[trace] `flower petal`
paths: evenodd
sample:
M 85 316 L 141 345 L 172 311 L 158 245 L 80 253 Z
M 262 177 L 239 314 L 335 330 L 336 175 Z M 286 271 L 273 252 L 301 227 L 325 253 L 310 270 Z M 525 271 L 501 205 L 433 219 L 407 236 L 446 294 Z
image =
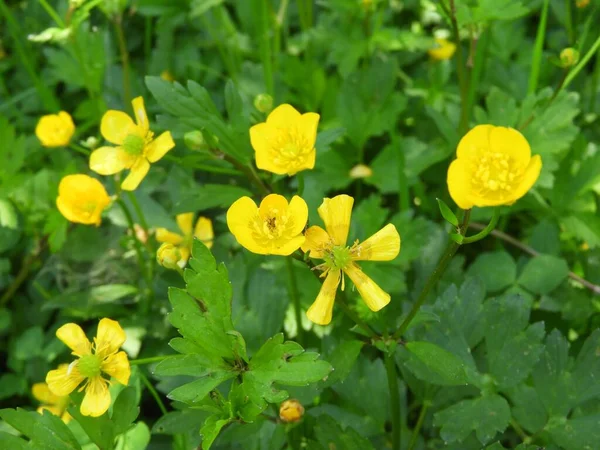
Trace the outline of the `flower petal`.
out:
M 389 261 L 394 259 L 400 253 L 401 239 L 396 227 L 392 224 L 388 224 L 376 233 L 353 249 L 352 254 L 354 260 Z
M 100 320 L 98 327 L 97 334 L 95 341 L 95 347 L 96 349 L 95 354 L 103 358 L 116 352 L 126 340 L 126 334 L 118 322 L 107 318 L 104 318 Z
M 474 205 L 471 195 L 471 181 L 472 175 L 468 166 L 469 163 L 462 159 L 456 159 L 449 166 L 447 177 L 447 183 L 450 195 L 456 204 L 463 209 L 471 209 Z
M 43 382 L 35 383 L 32 387 L 32 394 L 35 399 L 44 404 L 49 405 L 53 405 L 60 401 L 61 397 L 58 396 L 52 393 L 49 388 L 47 383 Z
M 316 141 L 318 124 L 320 119 L 320 115 L 316 113 L 309 112 L 304 114 L 299 118 L 298 123 L 298 130 L 310 145 L 314 147 Z
M 485 151 L 489 150 L 490 144 L 490 134 L 494 126 L 490 125 L 478 125 L 469 131 L 460 141 L 457 148 L 457 157 L 460 158 L 472 159 L 478 157 L 481 151 Z
M 288 104 L 281 104 L 271 112 L 267 118 L 266 123 L 271 126 L 279 128 L 286 128 L 296 124 L 300 120 L 301 115 L 295 108 Z
M 108 141 L 117 145 L 121 145 L 128 134 L 136 134 L 137 128 L 132 119 L 125 113 L 121 111 L 109 110 L 103 115 L 100 128 L 102 136 Z
M 330 237 L 324 229 L 318 226 L 312 226 L 305 231 L 305 241 L 302 247 L 302 251 L 309 252 L 309 257 L 319 259 L 323 259 L 325 255 L 325 251 L 332 246 L 332 241 Z
M 534 155 L 531 159 L 529 164 L 523 176 L 523 178 L 520 184 L 513 194 L 515 201 L 519 199 L 525 195 L 531 188 L 535 183 L 539 177 L 541 171 L 542 165 L 541 155 Z
M 130 155 L 120 147 L 114 147 L 104 146 L 93 151 L 90 156 L 89 165 L 90 169 L 95 172 L 102 175 L 112 175 L 132 166 L 137 158 L 131 155 Z
M 346 245 L 347 238 L 349 230 L 352 210 L 354 199 L 347 195 L 339 195 L 331 199 L 325 198 L 317 211 L 325 224 L 326 229 L 336 245 Z
M 71 349 L 74 355 L 81 356 L 91 354 L 91 344 L 81 327 L 74 323 L 69 323 L 60 327 L 56 332 L 56 337 Z
M 192 236 L 193 225 L 194 213 L 184 213 L 176 216 L 176 221 L 180 229 L 184 236 Z
M 302 232 L 306 226 L 308 219 L 308 207 L 305 201 L 301 197 L 297 196 L 293 196 L 289 204 L 287 211 L 288 220 L 292 220 L 290 227 L 288 231 L 290 235 L 296 235 L 302 233 Z
M 85 416 L 98 417 L 104 414 L 109 408 L 111 401 L 110 393 L 108 387 L 108 382 L 100 376 L 98 376 L 89 380 L 88 385 L 86 386 L 84 399 L 82 401 L 80 410 L 81 414 Z
M 184 237 L 176 233 L 168 231 L 166 228 L 157 228 L 155 234 L 156 240 L 161 243 L 169 243 L 175 245 L 179 245 L 183 241 Z
M 257 165 L 258 163 L 258 153 L 266 157 L 271 149 L 271 142 L 275 135 L 276 130 L 271 126 L 267 125 L 267 123 L 260 123 L 251 127 L 249 131 L 251 144 L 253 148 L 257 154 Z
M 210 249 L 213 244 L 214 234 L 212 222 L 209 218 L 201 216 L 197 220 L 194 231 L 194 236 L 201 241 Z
M 229 230 L 233 234 L 240 245 L 255 253 L 262 254 L 266 254 L 267 249 L 256 243 L 253 237 L 253 231 L 254 221 L 258 214 L 258 207 L 251 198 L 244 196 L 233 203 L 227 211 L 227 222 Z
M 132 100 L 132 104 L 136 120 L 137 125 L 143 129 L 146 133 L 149 129 L 149 123 L 145 108 L 143 97 L 139 96 Z
M 156 162 L 162 158 L 168 151 L 175 147 L 175 143 L 170 132 L 166 131 L 153 140 L 145 147 L 144 152 L 147 159 L 152 163 Z
M 300 248 L 305 241 L 305 237 L 303 235 L 299 235 L 291 238 L 287 238 L 274 241 L 271 244 L 267 254 L 288 256 Z
M 513 162 L 516 167 L 525 167 L 528 165 L 531 158 L 531 151 L 529 143 L 523 135 L 518 131 L 512 128 L 498 126 L 492 128 L 489 135 L 490 151 L 494 153 L 502 153 L 510 156 Z
M 341 274 L 340 270 L 330 270 L 325 280 L 315 301 L 306 312 L 307 317 L 314 323 L 321 325 L 326 325 L 330 323 L 332 318 L 332 313 L 336 294 L 341 278 Z
M 101 370 L 114 378 L 120 383 L 127 386 L 131 373 L 130 364 L 127 355 L 123 350 L 119 352 L 108 356 L 101 365 Z
M 387 305 L 390 301 L 390 295 L 384 291 L 369 277 L 355 264 L 350 264 L 343 270 L 350 278 L 356 287 L 359 293 L 366 304 L 372 311 L 378 311 Z
M 132 191 L 136 189 L 147 174 L 150 168 L 150 164 L 145 158 L 141 157 L 136 160 L 136 161 L 131 167 L 130 172 L 121 185 L 121 189 L 128 191 Z
M 58 369 L 49 371 L 45 380 L 51 393 L 59 397 L 67 396 L 80 385 L 85 378 L 80 374 L 76 364 L 75 362 L 65 367 L 59 367 Z
M 288 202 L 286 198 L 281 195 L 277 194 L 270 194 L 264 197 L 259 206 L 259 210 L 261 217 L 266 218 L 270 216 L 274 211 L 285 212 L 288 208 Z

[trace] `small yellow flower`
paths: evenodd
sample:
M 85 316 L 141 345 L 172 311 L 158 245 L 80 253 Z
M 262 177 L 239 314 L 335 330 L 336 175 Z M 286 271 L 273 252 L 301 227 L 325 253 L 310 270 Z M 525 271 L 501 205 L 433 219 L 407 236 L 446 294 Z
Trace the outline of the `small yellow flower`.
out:
M 349 173 L 349 176 L 354 179 L 359 179 L 371 177 L 373 173 L 372 169 L 368 166 L 364 164 L 358 164 L 351 169 Z
M 85 390 L 85 395 L 81 405 L 80 411 L 82 415 L 96 417 L 100 416 L 106 412 L 111 402 L 108 386 L 110 382 L 103 374 L 113 378 L 123 385 L 127 385 L 131 374 L 130 366 L 126 353 L 118 350 L 126 339 L 125 333 L 118 322 L 103 317 L 99 322 L 97 334 L 93 344 L 89 341 L 81 327 L 74 323 L 65 324 L 57 330 L 56 336 L 72 350 L 72 354 L 79 358 L 67 366 L 61 366 L 57 369 L 49 372 L 46 377 L 46 383 L 53 394 L 60 397 L 67 396 L 85 381 L 80 390 Z
M 590 2 L 590 0 L 576 0 L 576 7 L 580 9 L 582 9 L 588 6 Z
M 63 216 L 68 220 L 75 223 L 80 223 L 88 225 L 92 224 L 98 226 L 101 222 L 101 215 L 104 210 L 110 203 L 110 199 L 103 185 L 96 179 L 84 174 L 75 174 L 63 177 L 59 184 L 58 192 L 59 194 L 56 200 L 57 207 Z
M 324 263 L 316 267 L 324 271 L 321 276 L 326 278 L 316 299 L 307 312 L 307 317 L 313 322 L 320 325 L 330 324 L 337 289 L 341 281 L 343 291 L 345 286 L 344 274 L 348 275 L 356 287 L 363 300 L 372 311 L 378 311 L 389 303 L 390 295 L 384 291 L 356 265 L 354 261 L 389 261 L 395 259 L 400 250 L 401 239 L 394 225 L 390 223 L 362 243 L 356 241 L 351 248 L 346 245 L 354 199 L 346 195 L 339 195 L 331 199 L 325 198 L 318 210 L 319 214 L 325 225 L 326 230 L 318 226 L 312 226 L 305 232 L 306 240 L 302 248 L 311 258 L 324 259 Z
M 538 178 L 543 164 L 539 155 L 531 156 L 531 149 L 525 137 L 515 129 L 490 125 L 479 125 L 468 132 L 458 144 L 457 157 L 451 164 L 448 171 L 447 181 L 450 194 L 457 205 L 464 209 L 489 206 L 510 205 L 525 195 Z
M 212 248 L 214 236 L 212 221 L 208 218 L 200 216 L 197 221 L 195 227 L 193 227 L 194 213 L 184 213 L 176 216 L 176 221 L 182 234 L 180 234 L 169 231 L 165 228 L 158 228 L 156 231 L 156 238 L 158 242 L 165 243 L 169 243 L 177 247 L 181 254 L 180 265 L 184 266 L 189 259 L 194 237 L 203 242 L 208 248 Z
M 182 260 L 182 255 L 180 249 L 174 245 L 166 242 L 162 243 L 158 250 L 157 249 L 156 257 L 158 264 L 168 269 L 174 270 L 178 270 L 180 267 L 179 262 L 183 261 L 183 266 L 188 260 Z
M 298 249 L 304 243 L 305 238 L 302 234 L 308 219 L 308 208 L 306 203 L 300 196 L 294 196 L 289 203 L 282 195 L 270 194 L 263 199 L 259 208 L 250 197 L 242 197 L 232 204 L 227 213 L 227 223 L 230 230 L 240 244 L 251 252 L 259 254 L 289 255 Z
M 250 128 L 250 140 L 256 154 L 256 163 L 258 168 L 277 174 L 284 174 L 293 175 L 300 171 L 313 168 L 315 164 L 316 154 L 315 146 L 318 122 L 320 118 L 319 114 L 313 113 L 301 114 L 289 104 L 281 104 L 270 113 L 265 122 L 257 124 Z
M 115 147 L 105 146 L 96 149 L 90 156 L 90 169 L 102 175 L 112 175 L 130 168 L 129 174 L 121 184 L 123 190 L 131 191 L 137 188 L 150 169 L 150 164 L 158 161 L 170 150 L 175 146 L 170 132 L 166 131 L 153 140 L 154 133 L 149 129 L 149 124 L 142 97 L 137 97 L 132 102 L 136 118 L 136 124 L 125 112 L 110 110 L 105 113 L 101 122 L 101 134 L 108 141 L 118 146 Z
M 175 81 L 175 79 L 172 73 L 168 70 L 163 70 L 160 75 L 160 76 L 163 80 L 171 82 Z
M 435 38 L 436 46 L 428 51 L 429 56 L 433 59 L 438 61 L 451 59 L 456 50 L 456 44 L 445 39 L 439 38 Z
M 288 423 L 292 423 L 300 421 L 304 414 L 305 410 L 302 404 L 298 400 L 294 399 L 288 399 L 281 403 L 279 411 L 279 416 L 282 421 Z
M 66 411 L 70 401 L 69 395 L 63 396 L 57 396 L 50 391 L 48 384 L 44 382 L 36 383 L 32 386 L 32 396 L 41 403 L 37 410 L 40 413 L 46 410 L 59 417 L 67 424 L 71 419 L 70 414 Z M 64 369 L 68 368 L 68 365 L 64 364 L 59 366 L 59 369 Z
M 66 111 L 61 111 L 57 114 L 46 115 L 41 117 L 34 132 L 44 147 L 59 147 L 68 145 L 75 131 L 75 126 L 71 117 Z
M 579 61 L 580 53 L 575 49 L 570 47 L 562 50 L 560 54 L 560 60 L 562 68 L 566 68 L 574 66 Z

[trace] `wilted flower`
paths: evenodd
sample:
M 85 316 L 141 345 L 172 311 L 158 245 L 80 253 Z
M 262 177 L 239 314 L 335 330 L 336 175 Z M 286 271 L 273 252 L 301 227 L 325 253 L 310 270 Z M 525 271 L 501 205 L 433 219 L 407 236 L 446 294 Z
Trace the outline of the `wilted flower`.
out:
M 42 116 L 39 121 L 34 132 L 44 147 L 59 147 L 68 145 L 75 131 L 75 126 L 71 117 L 66 111 L 61 111 L 57 114 L 53 114 Z
M 104 210 L 110 203 L 110 198 L 103 185 L 96 179 L 84 174 L 75 174 L 66 176 L 60 181 L 58 191 L 59 194 L 56 201 L 57 207 L 63 216 L 68 220 L 72 222 L 86 224 L 100 225 L 101 221 L 101 215 Z

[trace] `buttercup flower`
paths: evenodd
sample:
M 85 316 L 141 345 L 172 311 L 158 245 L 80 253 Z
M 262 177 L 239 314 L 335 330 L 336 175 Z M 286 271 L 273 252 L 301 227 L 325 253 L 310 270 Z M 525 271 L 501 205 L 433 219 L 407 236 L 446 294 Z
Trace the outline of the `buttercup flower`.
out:
M 264 123 L 260 123 L 250 128 L 250 140 L 256 154 L 256 163 L 258 168 L 277 174 L 284 174 L 293 175 L 300 171 L 313 168 L 315 164 L 316 154 L 315 146 L 318 122 L 320 118 L 319 114 L 313 113 L 301 114 L 289 104 L 283 104 L 274 109 L 269 115 Z
M 46 377 L 46 383 L 53 394 L 60 397 L 67 396 L 80 385 L 84 383 L 80 389 L 85 391 L 85 395 L 81 405 L 80 411 L 82 415 L 96 417 L 100 416 L 108 410 L 111 400 L 108 386 L 110 382 L 104 375 L 112 377 L 121 384 L 127 385 L 130 377 L 130 366 L 126 353 L 118 350 L 126 339 L 125 333 L 118 322 L 105 318 L 100 320 L 97 334 L 93 344 L 89 341 L 81 327 L 73 323 L 65 324 L 57 330 L 56 336 L 72 350 L 77 359 L 67 366 L 63 366 L 49 372 Z
M 46 410 L 59 417 L 67 424 L 71 419 L 70 414 L 66 411 L 70 401 L 69 396 L 57 396 L 52 393 L 46 382 L 41 382 L 39 383 L 35 383 L 32 387 L 32 394 L 41 404 L 37 411 L 42 414 L 44 410 Z M 69 366 L 65 364 L 58 367 L 64 369 L 65 369 Z
M 356 242 L 350 247 L 346 245 L 354 199 L 346 195 L 339 195 L 331 199 L 325 198 L 317 211 L 325 225 L 326 230 L 318 226 L 312 226 L 305 232 L 306 240 L 301 249 L 309 253 L 309 257 L 324 260 L 317 268 L 323 271 L 322 277 L 326 277 L 316 300 L 307 311 L 307 317 L 316 324 L 325 325 L 330 323 L 336 292 L 341 280 L 343 291 L 345 286 L 344 274 L 348 275 L 356 287 L 363 300 L 372 311 L 378 311 L 389 303 L 390 295 L 384 291 L 362 271 L 355 261 L 389 261 L 395 259 L 400 250 L 401 239 L 394 225 L 389 224 L 362 243 Z
M 59 184 L 58 192 L 59 194 L 56 200 L 57 207 L 63 216 L 69 221 L 88 225 L 91 224 L 98 226 L 101 222 L 101 215 L 104 210 L 110 203 L 110 199 L 103 185 L 96 179 L 84 174 L 75 174 L 63 177 Z
M 439 38 L 435 38 L 436 46 L 428 50 L 428 53 L 432 59 L 441 61 L 450 59 L 456 51 L 456 44 L 445 39 Z
M 531 156 L 531 149 L 525 137 L 515 129 L 490 125 L 479 125 L 468 132 L 459 142 L 457 150 L 457 159 L 452 162 L 448 171 L 447 181 L 450 194 L 457 205 L 465 210 L 475 206 L 479 207 L 505 205 L 510 205 L 525 195 L 538 178 L 543 164 L 539 155 Z
M 59 147 L 68 145 L 75 131 L 75 126 L 71 117 L 66 111 L 61 111 L 57 114 L 46 115 L 41 117 L 34 132 L 44 147 Z
M 213 244 L 214 234 L 211 219 L 201 216 L 198 219 L 194 228 L 193 225 L 194 213 L 184 213 L 176 216 L 177 223 L 182 234 L 171 232 L 164 228 L 158 228 L 156 231 L 156 238 L 158 242 L 165 243 L 169 243 L 177 247 L 181 254 L 180 265 L 184 266 L 190 256 L 193 241 L 194 237 L 200 240 L 210 249 Z
M 149 128 L 149 124 L 142 97 L 137 97 L 132 102 L 136 118 L 136 124 L 125 112 L 110 110 L 105 113 L 101 122 L 101 134 L 108 141 L 118 146 L 117 147 L 103 146 L 91 153 L 89 162 L 91 170 L 103 175 L 112 175 L 130 168 L 129 174 L 121 184 L 121 189 L 130 191 L 135 190 L 149 171 L 151 163 L 157 162 L 170 150 L 175 146 L 170 132 L 166 131 L 154 139 L 154 134 Z
M 294 196 L 289 203 L 282 195 L 270 194 L 263 199 L 259 208 L 250 197 L 242 197 L 232 204 L 227 213 L 227 223 L 230 230 L 240 244 L 251 252 L 259 254 L 289 255 L 298 249 L 304 243 L 305 238 L 302 234 L 308 219 L 308 208 L 305 201 L 300 196 Z

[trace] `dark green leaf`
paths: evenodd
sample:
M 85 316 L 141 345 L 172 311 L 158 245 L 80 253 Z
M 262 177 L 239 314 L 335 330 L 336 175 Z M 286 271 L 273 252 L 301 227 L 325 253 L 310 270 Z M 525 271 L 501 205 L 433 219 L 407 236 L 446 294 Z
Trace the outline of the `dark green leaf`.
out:
M 468 275 L 476 276 L 482 279 L 488 292 L 495 292 L 500 291 L 512 285 L 516 280 L 517 270 L 517 266 L 511 255 L 504 251 L 481 253 L 469 268 Z
M 532 258 L 524 268 L 518 280 L 521 285 L 532 292 L 538 294 L 547 294 L 559 286 L 568 275 L 569 269 L 564 259 L 558 258 L 554 256 L 542 254 L 536 257 Z
M 445 202 L 439 198 L 436 198 L 440 212 L 445 220 L 455 227 L 458 227 L 458 220 L 456 216 L 451 209 L 447 206 Z
M 434 374 L 435 379 L 429 379 L 426 376 L 422 378 L 430 382 L 441 385 L 455 386 L 467 384 L 467 377 L 465 373 L 465 366 L 463 362 L 451 353 L 443 349 L 432 343 L 415 341 L 407 343 L 405 346 L 412 356 L 406 364 L 413 373 L 419 378 L 424 373 L 419 370 L 423 365 L 430 372 Z

